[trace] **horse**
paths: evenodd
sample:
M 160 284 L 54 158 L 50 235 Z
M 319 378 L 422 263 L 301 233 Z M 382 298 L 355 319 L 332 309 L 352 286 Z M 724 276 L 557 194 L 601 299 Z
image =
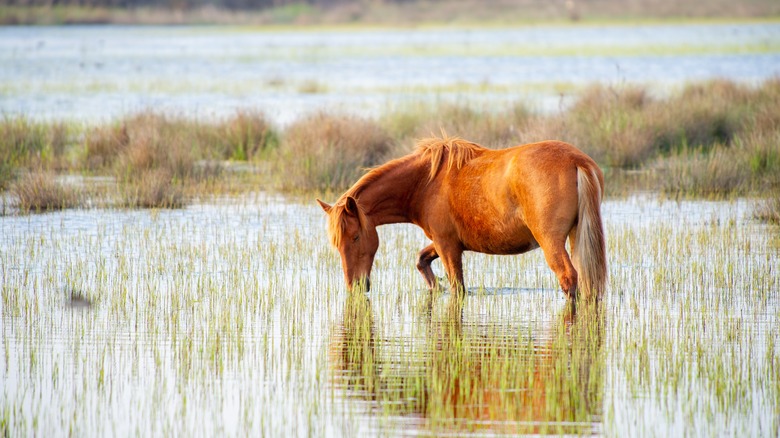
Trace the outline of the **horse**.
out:
M 411 223 L 420 227 L 432 242 L 418 253 L 416 266 L 431 292 L 439 286 L 430 264 L 437 258 L 441 258 L 453 295 L 462 299 L 465 295 L 462 259 L 464 251 L 504 255 L 519 254 L 541 248 L 548 266 L 556 275 L 560 286 L 567 298 L 601 298 L 607 279 L 606 248 L 600 206 L 604 189 L 604 176 L 595 161 L 574 146 L 564 142 L 551 140 L 500 149 L 490 149 L 464 139 L 443 135 L 420 140 L 413 152 L 369 170 L 332 205 L 316 199 L 328 218 L 328 232 L 331 243 L 339 252 L 345 280 L 349 291 L 361 286 L 366 291 L 370 289 L 370 276 L 379 241 L 376 227 L 387 224 Z M 572 256 L 565 250 L 568 237 Z

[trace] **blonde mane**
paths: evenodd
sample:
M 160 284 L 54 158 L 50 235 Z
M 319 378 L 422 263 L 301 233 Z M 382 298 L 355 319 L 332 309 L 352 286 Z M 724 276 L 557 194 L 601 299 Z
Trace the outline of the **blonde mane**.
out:
M 433 180 L 444 165 L 446 155 L 446 169 L 449 171 L 454 167 L 458 169 L 462 168 L 464 164 L 471 160 L 480 153 L 487 149 L 482 146 L 458 137 L 450 137 L 443 133 L 443 137 L 432 137 L 419 140 L 417 144 L 417 153 L 425 159 L 430 160 L 430 166 L 429 181 Z
M 431 137 L 417 141 L 417 148 L 414 153 L 395 159 L 376 167 L 372 168 L 357 181 L 353 186 L 342 195 L 330 209 L 329 214 L 328 234 L 334 247 L 338 248 L 342 242 L 345 232 L 345 215 L 352 215 L 356 217 L 362 230 L 367 230 L 368 222 L 364 208 L 358 201 L 360 194 L 365 187 L 375 182 L 394 167 L 404 164 L 415 157 L 419 157 L 430 162 L 429 181 L 434 179 L 445 164 L 448 171 L 454 167 L 458 169 L 486 149 L 479 145 L 462 139 L 458 137 L 450 137 L 443 133 L 442 137 Z M 356 211 L 347 211 L 347 201 L 350 197 L 356 200 Z

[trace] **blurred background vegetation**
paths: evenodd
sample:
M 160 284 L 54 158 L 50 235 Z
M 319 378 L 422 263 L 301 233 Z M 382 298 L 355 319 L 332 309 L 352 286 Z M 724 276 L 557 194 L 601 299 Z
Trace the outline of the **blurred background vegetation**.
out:
M 310 114 L 285 127 L 275 126 L 260 112 L 237 112 L 231 117 L 205 122 L 148 111 L 108 123 L 89 126 L 77 123 L 34 121 L 19 115 L 0 118 L 0 191 L 9 189 L 21 210 L 36 211 L 104 204 L 131 207 L 180 207 L 192 199 L 213 194 L 274 189 L 290 194 L 335 196 L 355 182 L 367 168 L 413 151 L 416 140 L 444 130 L 494 149 L 549 139 L 566 139 L 593 157 L 607 173 L 607 194 L 622 197 L 638 190 L 657 192 L 668 197 L 699 197 L 719 199 L 741 196 L 766 196 L 780 189 L 780 79 L 771 79 L 756 88 L 722 80 L 693 84 L 666 98 L 652 97 L 645 87 L 595 85 L 585 91 L 569 110 L 551 114 L 536 114 L 519 103 L 503 112 L 480 112 L 458 104 L 417 105 L 388 112 L 375 119 L 334 112 Z M 81 186 L 62 183 L 62 175 L 78 175 L 112 182 L 108 185 Z M 760 216 L 772 221 L 780 220 L 780 204 L 773 195 Z
M 371 0 L 67 0 L 0 0 L 0 24 L 208 24 L 346 24 L 350 23 L 408 25 L 428 23 L 473 23 L 477 22 L 498 23 L 546 21 L 679 19 L 702 18 L 764 18 L 780 16 L 780 3 L 776 0 L 717 0 L 693 1 L 659 0 Z

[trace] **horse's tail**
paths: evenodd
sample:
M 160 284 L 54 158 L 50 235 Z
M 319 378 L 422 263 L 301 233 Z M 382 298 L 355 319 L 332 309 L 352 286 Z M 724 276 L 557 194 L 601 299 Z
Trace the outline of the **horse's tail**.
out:
M 585 298 L 599 298 L 604 291 L 607 279 L 606 247 L 601 215 L 600 206 L 603 190 L 601 180 L 596 173 L 600 170 L 595 167 L 578 167 L 577 171 L 578 203 L 578 222 L 573 255 L 573 262 L 578 275 L 578 294 Z

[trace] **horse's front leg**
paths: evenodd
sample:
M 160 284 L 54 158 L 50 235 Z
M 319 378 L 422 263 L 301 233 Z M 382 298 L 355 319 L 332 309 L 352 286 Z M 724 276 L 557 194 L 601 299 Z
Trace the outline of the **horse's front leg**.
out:
M 465 290 L 462 265 L 462 256 L 463 250 L 458 244 L 435 244 L 436 251 L 441 258 L 450 283 L 450 289 L 453 295 L 458 301 L 462 301 L 465 296 Z
M 463 249 L 457 244 L 444 245 L 436 245 L 436 250 L 440 257 L 447 273 L 450 284 L 451 296 L 448 308 L 448 312 L 452 321 L 457 322 L 462 322 L 465 297 L 465 289 L 462 265 L 462 257 Z
M 430 290 L 433 291 L 438 287 L 438 283 L 431 266 L 432 262 L 439 257 L 434 244 L 430 244 L 419 252 L 418 255 L 416 267 L 423 277 Z

